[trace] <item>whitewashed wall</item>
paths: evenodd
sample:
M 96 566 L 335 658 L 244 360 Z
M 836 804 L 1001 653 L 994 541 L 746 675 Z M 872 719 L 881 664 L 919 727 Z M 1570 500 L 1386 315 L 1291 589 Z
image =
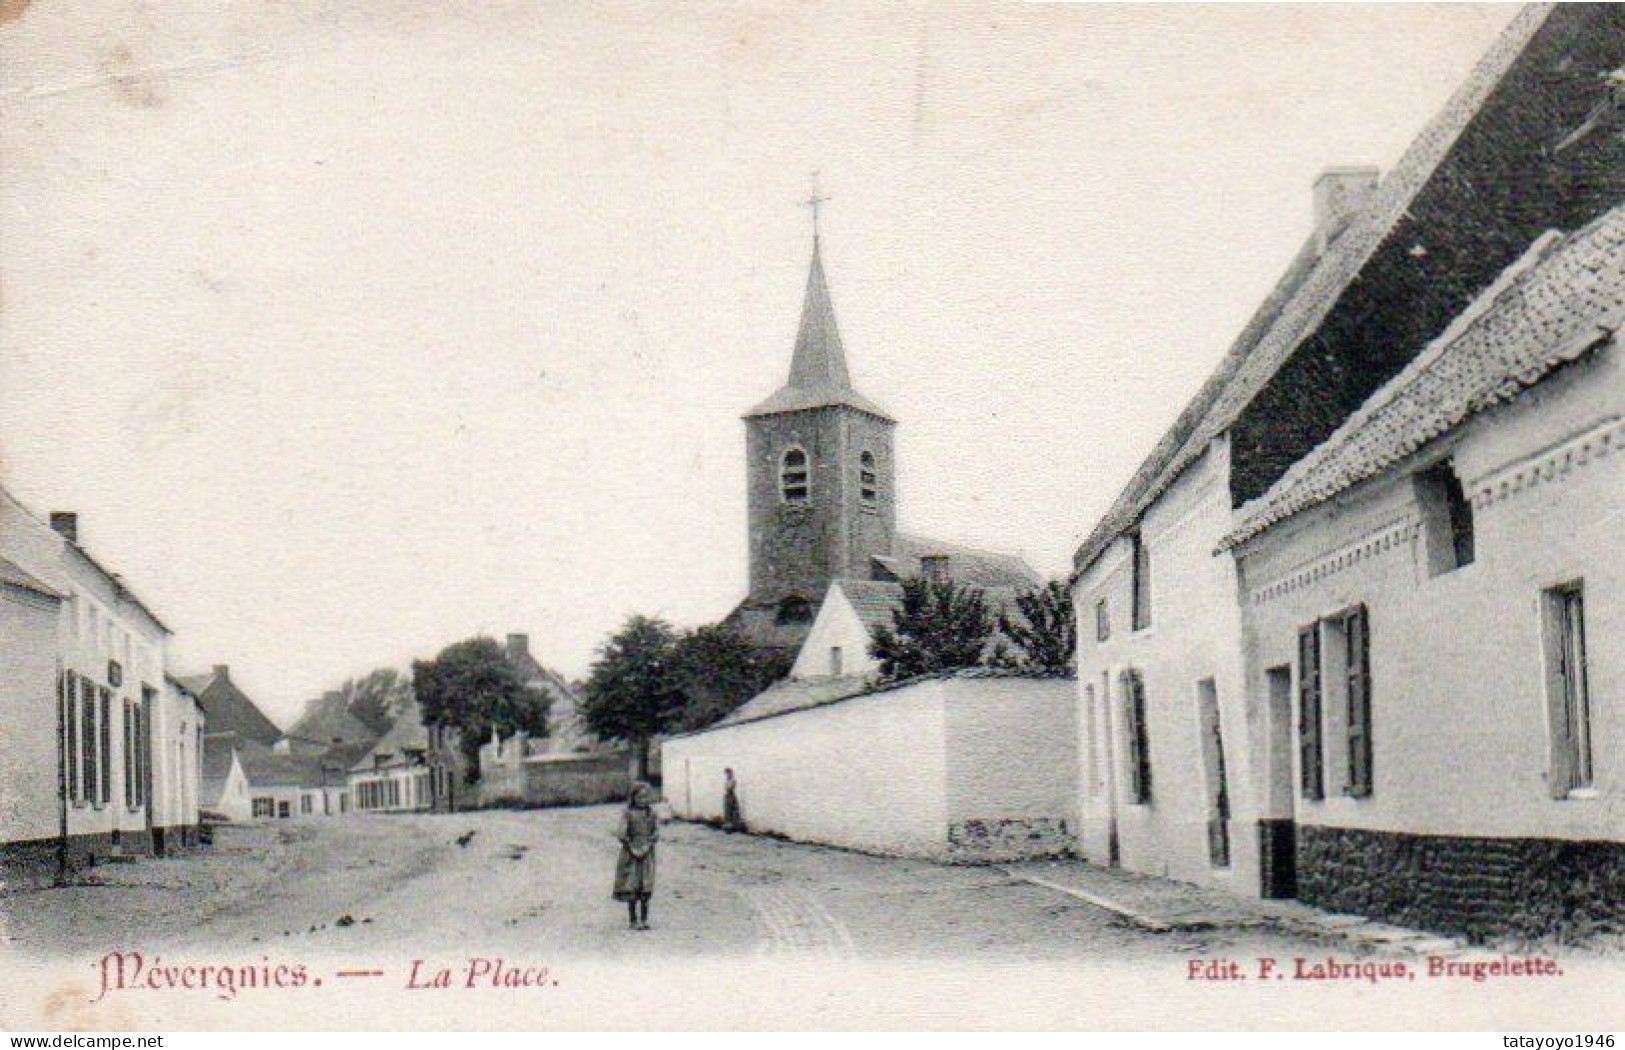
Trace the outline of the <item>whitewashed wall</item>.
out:
M 1242 562 L 1255 644 L 1249 663 L 1250 689 L 1262 690 L 1267 668 L 1296 667 L 1297 628 L 1359 602 L 1369 607 L 1374 789 L 1369 799 L 1343 798 L 1330 781 L 1324 802 L 1306 802 L 1294 789 L 1292 801 L 1300 823 L 1458 836 L 1625 840 L 1625 604 L 1625 400 L 1625 370 L 1617 345 L 1600 358 L 1547 380 L 1517 401 L 1476 419 L 1458 434 L 1450 451 L 1469 494 L 1480 481 L 1538 468 L 1540 482 L 1475 508 L 1476 561 L 1455 571 L 1429 577 L 1409 472 L 1390 473 L 1249 543 Z M 1546 785 L 1548 736 L 1540 595 L 1544 588 L 1584 580 L 1596 788 L 1594 797 L 1554 800 Z M 1377 537 L 1397 533 L 1406 538 L 1380 551 L 1347 560 L 1284 594 L 1259 595 Z M 1562 453 L 1568 442 L 1613 431 L 1612 451 L 1578 461 Z M 1336 741 L 1327 740 L 1328 773 L 1334 769 Z
M 1219 438 L 1146 512 L 1141 529 L 1151 557 L 1151 626 L 1132 631 L 1130 541 L 1121 537 L 1086 569 L 1073 592 L 1079 632 L 1078 663 L 1081 850 L 1091 862 L 1107 864 L 1114 822 L 1122 867 L 1255 895 L 1259 892 L 1256 820 L 1259 813 L 1249 765 L 1257 730 L 1256 710 L 1243 691 L 1242 640 L 1235 561 L 1213 551 L 1232 522 L 1228 488 L 1228 447 Z M 1230 800 L 1231 864 L 1223 868 L 1211 864 L 1208 842 L 1208 792 L 1200 736 L 1198 685 L 1211 678 L 1217 690 Z M 1128 742 L 1120 675 L 1132 667 L 1144 678 L 1153 788 L 1150 804 L 1130 804 Z M 1096 641 L 1096 604 L 1106 600 L 1112 629 L 1109 641 Z
M 777 832 L 795 839 L 894 855 L 943 856 L 947 845 L 948 810 L 946 792 L 944 693 L 940 682 L 927 682 L 907 689 L 893 690 L 774 718 L 667 740 L 664 746 L 664 792 L 676 815 L 688 819 L 721 819 L 724 768 L 735 770 L 743 812 L 752 830 Z

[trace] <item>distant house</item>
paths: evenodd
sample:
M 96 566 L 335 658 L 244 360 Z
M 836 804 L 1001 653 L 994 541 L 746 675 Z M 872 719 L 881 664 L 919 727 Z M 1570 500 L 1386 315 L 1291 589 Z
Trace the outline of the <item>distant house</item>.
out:
M 283 733 L 241 689 L 232 679 L 228 665 L 217 664 L 209 673 L 178 678 L 179 683 L 194 695 L 203 706 L 211 733 L 235 733 L 242 743 L 257 743 L 268 748 L 281 739 Z
M 207 818 L 241 823 L 249 820 L 253 813 L 247 777 L 241 759 L 239 741 L 235 733 L 220 733 L 205 733 L 202 739 L 202 775 L 200 800 L 202 813 Z
M 239 756 L 248 786 L 251 818 L 284 820 L 327 816 L 326 776 L 319 758 L 294 754 L 275 748 L 266 748 L 254 741 L 240 742 Z
M 868 678 L 880 673 L 880 664 L 870 650 L 880 628 L 894 626 L 894 613 L 902 607 L 904 592 L 901 582 L 869 580 L 833 580 L 791 669 L 790 678 L 845 677 Z M 1004 584 L 977 585 L 952 575 L 952 562 L 945 554 L 935 571 L 979 591 L 995 619 L 1001 613 L 1014 615 L 1015 597 L 1031 588 Z M 996 629 L 989 643 L 989 651 L 1003 638 Z
M 405 706 L 388 732 L 368 749 L 349 771 L 349 788 L 354 810 L 365 813 L 450 810 L 473 805 L 473 792 L 462 780 L 463 762 L 454 736 L 440 727 L 426 727 L 422 721 L 421 709 L 414 699 Z
M 381 736 L 351 713 L 342 694 L 333 692 L 307 702 L 301 716 L 282 736 L 281 740 L 291 751 L 320 755 L 338 745 L 372 744 Z

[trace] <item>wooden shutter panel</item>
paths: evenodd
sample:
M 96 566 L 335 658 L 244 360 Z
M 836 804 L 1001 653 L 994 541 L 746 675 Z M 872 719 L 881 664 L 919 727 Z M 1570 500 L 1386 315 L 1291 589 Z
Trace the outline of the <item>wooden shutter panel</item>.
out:
M 79 796 L 78 721 L 77 675 L 69 670 L 64 676 L 62 689 L 63 717 L 63 752 L 65 763 L 65 798 L 76 801 Z
M 1574 736 L 1576 727 L 1572 724 L 1570 706 L 1572 683 L 1566 618 L 1568 613 L 1561 589 L 1542 594 L 1542 608 L 1547 676 L 1547 694 L 1550 749 L 1549 756 L 1548 791 L 1553 799 L 1565 799 L 1577 784 L 1574 757 Z
M 1299 722 L 1301 785 L 1303 798 L 1318 801 L 1324 798 L 1324 781 L 1322 733 L 1320 638 L 1317 623 L 1299 631 Z
M 1372 767 L 1371 712 L 1369 656 L 1369 629 L 1367 611 L 1363 605 L 1346 616 L 1345 627 L 1348 685 L 1348 794 L 1362 799 L 1371 795 L 1373 786 Z
M 1150 761 L 1145 699 L 1143 680 L 1138 671 L 1125 672 L 1123 680 L 1129 726 L 1131 796 L 1136 804 L 1149 804 L 1152 798 L 1152 774 Z
M 111 692 L 103 686 L 100 691 L 100 703 L 99 742 L 100 758 L 99 783 L 101 791 L 100 800 L 104 805 L 111 802 Z

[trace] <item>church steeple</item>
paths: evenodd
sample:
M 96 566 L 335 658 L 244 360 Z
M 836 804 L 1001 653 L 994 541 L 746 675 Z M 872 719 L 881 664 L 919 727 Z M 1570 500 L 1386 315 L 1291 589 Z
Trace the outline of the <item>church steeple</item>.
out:
M 746 413 L 748 417 L 815 408 L 843 405 L 889 420 L 889 414 L 853 389 L 821 258 L 821 240 L 816 225 L 816 206 L 815 223 L 810 267 L 788 381 L 775 394 Z M 815 196 L 814 203 L 823 200 Z

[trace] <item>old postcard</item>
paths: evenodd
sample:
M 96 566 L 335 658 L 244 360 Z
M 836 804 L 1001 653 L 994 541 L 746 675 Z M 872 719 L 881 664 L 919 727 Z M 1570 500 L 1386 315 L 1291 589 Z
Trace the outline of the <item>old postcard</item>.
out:
M 0 1029 L 48 1033 L 94 1030 L 1560 1029 L 1588 1050 L 1625 1019 L 1625 8 L 1610 5 L 1134 6 L 851 2 L 681 3 L 2 0 L 0 62 Z

